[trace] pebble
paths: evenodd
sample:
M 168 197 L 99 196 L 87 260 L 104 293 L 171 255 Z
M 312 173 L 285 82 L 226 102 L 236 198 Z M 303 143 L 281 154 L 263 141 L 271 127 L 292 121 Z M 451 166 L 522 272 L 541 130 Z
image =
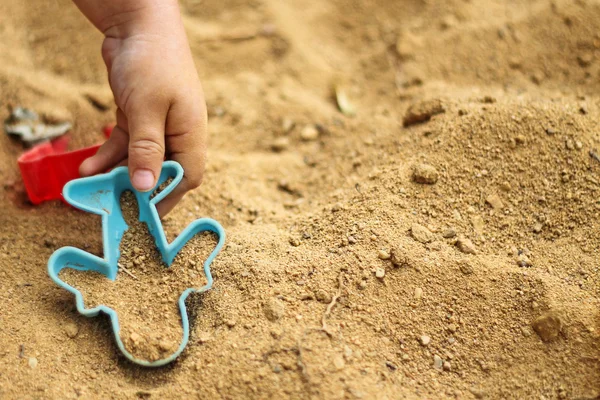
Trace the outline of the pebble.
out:
M 317 128 L 313 125 L 306 125 L 302 130 L 300 134 L 301 139 L 305 141 L 313 141 L 319 138 L 319 132 Z
M 402 253 L 401 253 L 396 249 L 392 249 L 391 254 L 390 256 L 392 265 L 397 268 L 402 267 L 408 266 L 409 265 L 409 261 L 406 256 Z
M 420 123 L 427 122 L 434 116 L 445 112 L 442 102 L 438 99 L 429 99 L 431 100 L 426 100 L 415 103 L 409 107 L 403 119 L 403 124 L 405 127 Z
M 378 256 L 381 260 L 386 260 L 390 259 L 391 255 L 390 254 L 387 250 L 380 250 L 379 249 Z
M 571 139 L 567 139 L 565 143 L 565 146 L 567 150 L 573 150 L 575 146 L 573 141 Z
M 198 334 L 198 342 L 201 344 L 209 342 L 212 338 L 210 333 L 206 331 L 203 331 Z
M 315 296 L 318 301 L 324 303 L 330 303 L 331 301 L 331 297 L 327 291 L 323 289 L 320 289 L 316 291 Z
M 484 230 L 485 223 L 483 219 L 480 215 L 474 215 L 471 217 L 471 221 L 473 225 L 474 229 L 477 234 L 482 235 Z
M 469 275 L 473 274 L 474 270 L 474 269 L 472 266 L 472 265 L 465 261 L 465 262 L 460 263 L 459 268 L 461 272 L 465 275 Z
M 526 254 L 519 254 L 517 258 L 517 265 L 524 268 L 533 266 L 530 260 Z
M 170 351 L 172 347 L 172 345 L 169 341 L 165 340 L 158 342 L 158 344 L 159 348 L 164 351 Z
M 282 129 L 284 133 L 288 133 L 289 132 L 294 128 L 295 124 L 295 122 L 290 118 L 284 118 L 282 122 Z
M 533 229 L 532 229 L 534 233 L 540 233 L 542 231 L 543 225 L 544 224 L 537 222 L 539 223 L 534 224 Z
M 363 290 L 367 288 L 367 282 L 365 280 L 361 280 L 358 285 L 358 288 L 361 290 Z
M 289 139 L 286 137 L 278 137 L 273 141 L 271 145 L 271 149 L 276 152 L 281 152 L 285 150 L 289 147 L 290 143 Z
M 334 356 L 333 361 L 334 366 L 336 370 L 340 371 L 341 370 L 345 367 L 345 362 L 344 358 L 341 354 L 337 354 L 339 355 Z
M 422 41 L 420 37 L 415 35 L 408 31 L 406 31 L 401 33 L 397 40 L 396 45 L 396 51 L 399 57 L 403 59 L 408 59 L 413 57 L 417 49 L 422 46 Z
M 499 211 L 503 209 L 503 203 L 501 199 L 498 194 L 492 194 L 488 196 L 487 195 L 486 202 L 491 205 L 494 210 Z
M 473 387 L 468 390 L 473 394 L 473 396 L 477 399 L 482 399 L 486 396 L 486 392 L 483 389 L 479 388 Z
M 440 356 L 436 355 L 434 355 L 433 365 L 435 369 L 442 370 L 443 368 L 443 361 Z
M 414 293 L 414 297 L 416 300 L 420 300 L 422 298 L 423 294 L 423 289 L 419 287 L 416 287 Z
M 459 237 L 456 243 L 457 248 L 462 252 L 468 254 L 476 254 L 476 248 L 475 246 L 470 239 L 463 237 Z
M 542 315 L 532 322 L 532 328 L 544 342 L 549 342 L 553 341 L 557 339 L 562 329 L 562 321 L 558 314 L 551 311 L 547 313 Z
M 236 320 L 232 319 L 229 319 L 225 320 L 225 325 L 226 323 L 227 327 L 231 328 L 235 327 L 236 323 Z
M 456 237 L 457 234 L 455 230 L 451 228 L 447 229 L 442 233 L 442 235 L 443 237 L 447 239 L 453 238 Z
M 380 267 L 379 267 L 375 269 L 375 276 L 379 279 L 383 279 L 385 275 L 385 269 Z
M 451 369 L 451 363 L 449 361 L 445 361 L 443 364 L 443 370 L 448 371 L 452 370 Z
M 278 320 L 282 318 L 285 312 L 285 304 L 280 300 L 275 298 L 271 298 L 264 306 L 264 312 L 267 319 L 273 322 Z
M 431 338 L 430 337 L 426 335 L 422 335 L 420 338 L 420 341 L 421 345 L 426 346 L 431 342 Z
M 451 324 L 449 325 L 448 326 L 448 330 L 453 333 L 456 332 L 458 328 L 456 324 Z
M 66 324 L 65 323 L 64 330 L 66 334 L 69 338 L 75 338 L 77 335 L 79 331 L 79 328 L 75 323 L 71 322 Z
M 506 192 L 510 192 L 512 188 L 511 184 L 508 182 L 505 181 L 501 183 L 500 186 L 499 186 L 502 191 Z
M 133 332 L 130 334 L 130 338 L 133 343 L 134 341 L 134 344 L 137 344 L 141 338 L 139 334 L 135 332 Z
M 28 359 L 28 363 L 29 367 L 33 369 L 37 367 L 38 366 L 38 362 L 37 358 L 33 357 L 31 357 Z
M 411 227 L 411 234 L 414 239 L 419 242 L 424 244 L 431 242 L 435 239 L 434 234 L 430 230 L 423 226 L 415 223 Z
M 439 174 L 436 168 L 428 164 L 416 164 L 413 168 L 412 179 L 415 183 L 426 184 L 435 184 L 438 180 Z

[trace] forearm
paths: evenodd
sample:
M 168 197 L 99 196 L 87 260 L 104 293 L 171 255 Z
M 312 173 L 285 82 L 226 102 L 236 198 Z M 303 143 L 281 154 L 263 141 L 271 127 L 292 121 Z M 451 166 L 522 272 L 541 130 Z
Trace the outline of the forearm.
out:
M 130 37 L 139 34 L 160 34 L 166 31 L 180 29 L 182 24 L 177 0 L 73 0 L 76 5 L 94 26 L 100 30 L 106 37 L 121 38 Z

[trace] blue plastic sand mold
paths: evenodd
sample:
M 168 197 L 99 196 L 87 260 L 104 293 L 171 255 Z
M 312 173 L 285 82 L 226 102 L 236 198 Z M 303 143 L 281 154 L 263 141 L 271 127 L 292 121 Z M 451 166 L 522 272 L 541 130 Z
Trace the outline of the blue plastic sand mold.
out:
M 193 292 L 204 292 L 211 288 L 213 281 L 210 270 L 210 265 L 221 249 L 225 240 L 225 232 L 219 223 L 209 218 L 198 219 L 191 223 L 172 243 L 168 243 L 155 205 L 171 192 L 183 178 L 183 169 L 177 162 L 165 161 L 156 188 L 171 178 L 173 179 L 162 191 L 152 198 L 153 191 L 141 192 L 135 190 L 130 181 L 127 167 L 119 167 L 105 174 L 74 180 L 65 185 L 63 192 L 64 199 L 70 204 L 79 209 L 102 216 L 102 227 L 104 259 L 74 247 L 64 247 L 54 252 L 48 261 L 48 271 L 51 278 L 56 284 L 74 294 L 78 312 L 88 317 L 95 317 L 101 312 L 109 315 L 118 349 L 131 361 L 142 366 L 156 367 L 168 364 L 177 358 L 186 347 L 189 337 L 189 323 L 185 303 L 186 298 Z M 85 308 L 81 292 L 62 281 L 58 276 L 59 272 L 65 268 L 87 271 L 97 271 L 113 281 L 117 279 L 120 241 L 128 227 L 123 217 L 120 205 L 120 197 L 123 192 L 129 190 L 136 196 L 139 208 L 139 220 L 146 223 L 166 264 L 170 266 L 177 254 L 192 237 L 200 232 L 209 231 L 218 235 L 218 243 L 203 265 L 208 284 L 200 288 L 189 288 L 182 293 L 178 301 L 183 330 L 183 338 L 176 352 L 166 358 L 155 361 L 149 361 L 136 358 L 126 350 L 119 335 L 120 329 L 117 313 L 112 309 L 104 305 L 89 309 Z

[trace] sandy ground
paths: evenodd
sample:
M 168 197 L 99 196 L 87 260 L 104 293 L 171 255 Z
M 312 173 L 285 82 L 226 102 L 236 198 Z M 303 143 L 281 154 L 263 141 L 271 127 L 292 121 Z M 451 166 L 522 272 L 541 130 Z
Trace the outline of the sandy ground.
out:
M 46 273 L 46 261 L 54 250 L 67 244 L 101 254 L 100 220 L 55 202 L 34 207 L 25 203 L 16 163 L 21 145 L 0 134 L 0 248 L 0 398 L 223 398 L 227 399 L 290 398 L 362 399 L 431 398 L 597 399 L 600 395 L 600 128 L 600 3 L 596 1 L 402 0 L 291 1 L 269 0 L 185 0 L 181 6 L 209 106 L 211 142 L 206 182 L 180 204 L 164 223 L 171 238 L 197 217 L 208 216 L 219 220 L 228 233 L 228 244 L 214 264 L 215 287 L 190 307 L 195 319 L 190 346 L 175 364 L 158 370 L 139 369 L 121 359 L 105 318 L 86 319 L 76 313 L 71 295 L 52 284 Z M 45 1 L 2 0 L 0 8 L 0 118 L 8 115 L 8 105 L 22 105 L 72 119 L 72 148 L 100 142 L 102 125 L 114 118 L 99 49 L 101 37 L 67 0 Z M 338 86 L 357 111 L 353 117 L 340 113 L 333 98 L 332 85 Z

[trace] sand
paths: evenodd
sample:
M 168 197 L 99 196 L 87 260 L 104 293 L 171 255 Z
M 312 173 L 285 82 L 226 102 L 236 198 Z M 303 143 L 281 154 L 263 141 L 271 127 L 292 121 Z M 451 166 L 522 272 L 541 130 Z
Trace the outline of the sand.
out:
M 163 223 L 171 239 L 196 217 L 215 217 L 227 231 L 228 243 L 213 265 L 215 287 L 189 308 L 195 319 L 187 352 L 168 368 L 148 370 L 131 365 L 120 356 L 105 318 L 86 319 L 76 313 L 72 296 L 51 283 L 45 263 L 54 250 L 67 244 L 101 255 L 100 220 L 55 202 L 33 207 L 25 202 L 16 164 L 21 145 L 0 134 L 1 221 L 0 244 L 0 398 L 302 398 L 347 399 L 446 398 L 593 399 L 600 396 L 600 235 L 599 32 L 600 4 L 590 1 L 307 1 L 300 4 L 272 0 L 209 2 L 188 0 L 182 6 L 193 52 L 208 98 L 211 139 L 205 184 L 186 197 Z M 100 53 L 100 36 L 68 1 L 41 2 L 8 0 L 0 4 L 0 118 L 8 115 L 7 105 L 21 105 L 68 117 L 74 124 L 72 148 L 102 141 L 101 127 L 114 119 Z M 204 245 L 191 244 L 188 256 L 203 254 Z
M 209 234 L 200 234 L 191 239 L 168 267 L 164 263 L 146 224 L 138 220 L 139 211 L 135 197 L 129 190 L 121 195 L 121 208 L 125 219 L 129 226 L 120 244 L 119 273 L 116 281 L 112 281 L 102 274 L 71 269 L 64 269 L 59 274 L 59 278 L 80 291 L 83 295 L 86 308 L 93 308 L 99 305 L 106 305 L 118 313 L 120 329 L 119 335 L 125 347 L 133 356 L 142 360 L 153 361 L 166 358 L 174 353 L 183 339 L 183 332 L 178 301 L 183 291 L 189 288 L 201 288 L 206 281 L 203 269 L 203 262 L 216 246 L 216 238 Z

